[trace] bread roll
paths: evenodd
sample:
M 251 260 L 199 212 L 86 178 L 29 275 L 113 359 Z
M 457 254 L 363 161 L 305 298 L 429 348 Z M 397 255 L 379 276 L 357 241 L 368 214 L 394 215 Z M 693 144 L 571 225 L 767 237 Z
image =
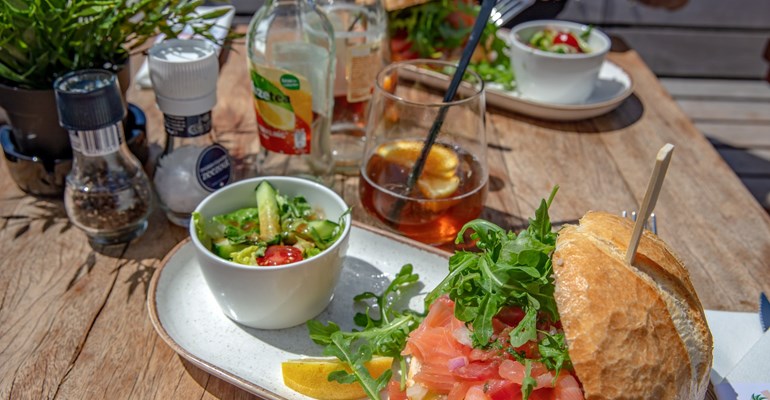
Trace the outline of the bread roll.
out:
M 659 237 L 644 231 L 633 266 L 625 264 L 625 254 L 632 232 L 633 222 L 615 215 L 601 212 L 589 212 L 580 221 L 579 226 L 569 225 L 560 230 L 553 258 L 555 296 L 571 358 L 587 399 L 703 399 L 707 389 L 712 359 L 713 342 L 702 307 L 684 266 Z

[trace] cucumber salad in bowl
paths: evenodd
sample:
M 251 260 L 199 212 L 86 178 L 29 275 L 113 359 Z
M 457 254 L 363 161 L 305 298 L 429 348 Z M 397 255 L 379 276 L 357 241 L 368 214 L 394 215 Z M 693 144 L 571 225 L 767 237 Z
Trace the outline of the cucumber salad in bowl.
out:
M 302 196 L 289 197 L 282 195 L 267 181 L 261 181 L 255 189 L 256 207 L 244 207 L 228 213 L 216 215 L 205 221 L 199 213 L 193 213 L 193 221 L 198 238 L 213 253 L 222 258 L 239 264 L 259 266 L 275 266 L 289 264 L 313 257 L 329 247 L 339 239 L 344 229 L 344 214 L 340 217 L 340 221 L 336 222 L 326 219 Z

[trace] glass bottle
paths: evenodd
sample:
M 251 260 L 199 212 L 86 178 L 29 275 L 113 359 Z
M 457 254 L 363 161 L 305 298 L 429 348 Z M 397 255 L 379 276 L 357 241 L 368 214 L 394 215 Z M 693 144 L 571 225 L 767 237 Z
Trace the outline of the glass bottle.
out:
M 187 40 L 174 39 L 161 42 L 150 49 L 148 59 L 151 80 L 155 91 L 157 104 L 164 115 L 164 125 L 167 136 L 165 151 L 158 161 L 153 180 L 156 192 L 168 219 L 173 223 L 185 227 L 189 225 L 192 213 L 200 202 L 212 192 L 228 184 L 232 178 L 232 164 L 226 149 L 214 141 L 211 110 L 217 102 L 216 91 L 219 67 L 217 54 L 213 45 L 206 41 L 193 39 Z
M 261 175 L 287 175 L 311 178 L 327 184 L 331 183 L 333 163 L 331 154 L 330 131 L 333 97 L 335 52 L 334 48 L 333 29 L 327 17 L 309 0 L 267 0 L 254 16 L 248 29 L 247 40 L 248 61 L 261 148 L 257 158 L 257 172 Z
M 85 232 L 92 243 L 106 245 L 127 242 L 143 234 L 147 226 L 147 219 L 151 211 L 152 193 L 150 182 L 140 163 L 129 150 L 125 142 L 122 120 L 126 116 L 126 111 L 115 74 L 104 70 L 82 70 L 69 73 L 57 79 L 54 83 L 60 125 L 68 130 L 73 154 L 73 166 L 66 179 L 64 200 L 66 212 L 73 224 Z
M 390 53 L 387 38 L 387 15 L 382 0 L 318 0 L 318 5 L 326 13 L 334 28 L 336 55 L 336 70 L 334 84 L 334 103 L 331 130 L 332 153 L 336 172 L 351 175 L 358 174 L 364 144 L 368 105 L 371 98 L 377 74 L 390 60 Z

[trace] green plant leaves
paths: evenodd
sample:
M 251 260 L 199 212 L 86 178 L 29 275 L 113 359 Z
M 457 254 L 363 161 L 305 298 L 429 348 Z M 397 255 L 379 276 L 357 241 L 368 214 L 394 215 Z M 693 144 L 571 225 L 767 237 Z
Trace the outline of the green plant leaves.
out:
M 72 70 L 120 65 L 137 49 L 159 33 L 163 33 L 170 37 L 176 37 L 183 29 L 186 24 L 192 25 L 194 33 L 198 33 L 210 40 L 215 39 L 207 32 L 217 19 L 225 13 L 226 9 L 215 10 L 198 15 L 194 10 L 204 2 L 200 0 L 80 0 L 76 1 L 52 0 L 4 0 L 0 5 L 0 81 L 9 85 L 33 89 L 49 89 L 56 78 Z

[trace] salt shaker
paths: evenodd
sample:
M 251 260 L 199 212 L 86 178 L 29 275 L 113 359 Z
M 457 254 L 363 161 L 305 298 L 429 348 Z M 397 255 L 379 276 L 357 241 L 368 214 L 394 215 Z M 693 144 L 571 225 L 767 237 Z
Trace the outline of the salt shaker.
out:
M 167 136 L 165 151 L 158 161 L 153 182 L 163 209 L 171 222 L 181 226 L 189 226 L 192 211 L 207 195 L 229 183 L 232 178 L 232 164 L 226 149 L 214 142 L 212 127 L 211 111 L 216 103 L 216 91 L 219 65 L 215 48 L 211 43 L 201 40 L 181 40 L 175 39 L 161 42 L 150 49 L 148 60 L 151 81 L 155 90 L 157 104 L 164 115 L 164 125 Z
M 73 224 L 84 231 L 93 243 L 105 245 L 127 242 L 143 234 L 146 229 L 152 203 L 152 190 L 150 182 L 140 163 L 129 150 L 125 142 L 122 121 L 126 114 L 126 107 L 121 96 L 116 76 L 110 72 L 102 70 L 82 70 L 69 73 L 54 81 L 54 87 L 60 125 L 68 130 L 73 154 L 73 166 L 66 179 L 64 199 L 66 212 Z

